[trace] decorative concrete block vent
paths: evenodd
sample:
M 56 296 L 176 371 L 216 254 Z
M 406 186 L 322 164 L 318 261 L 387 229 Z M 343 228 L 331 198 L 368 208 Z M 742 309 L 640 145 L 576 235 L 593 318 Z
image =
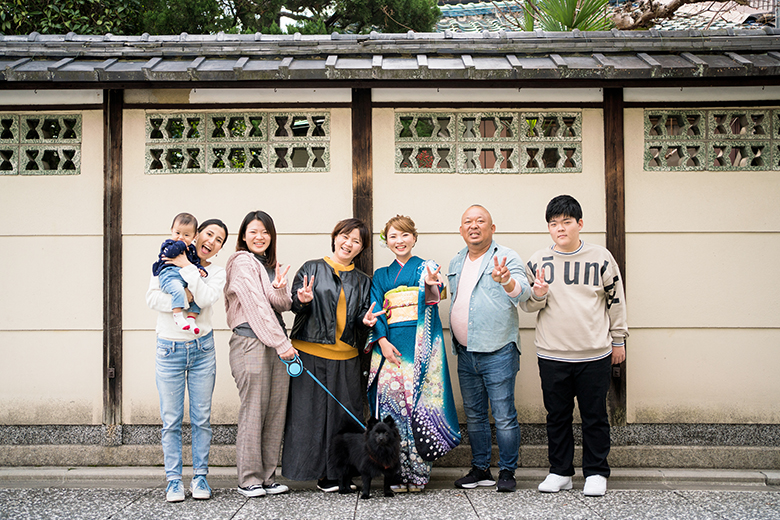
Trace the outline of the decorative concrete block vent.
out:
M 82 123 L 81 114 L 50 114 L 42 113 L 30 114 L 17 113 L 13 114 L 0 114 L 0 175 L 80 175 L 81 157 Z
M 740 110 L 729 109 L 725 110 L 645 110 L 644 120 L 645 140 L 644 171 L 760 171 L 780 169 L 780 136 L 777 128 L 780 122 L 780 111 L 761 109 L 748 109 Z
M 417 112 L 411 113 L 397 112 L 395 120 L 395 172 L 402 173 L 514 174 L 521 173 L 578 173 L 582 171 L 581 125 L 581 112 L 498 112 Z
M 176 113 L 146 112 L 145 174 L 212 173 L 270 173 L 324 171 L 330 171 L 330 115 L 329 111 L 305 112 L 206 112 Z

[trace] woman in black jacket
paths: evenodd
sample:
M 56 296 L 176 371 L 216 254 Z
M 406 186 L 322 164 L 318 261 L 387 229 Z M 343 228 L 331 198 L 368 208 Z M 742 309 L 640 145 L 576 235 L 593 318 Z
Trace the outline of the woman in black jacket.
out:
M 370 308 L 370 278 L 355 267 L 353 261 L 370 241 L 370 232 L 364 223 L 357 219 L 346 219 L 338 222 L 331 235 L 333 256 L 308 261 L 297 272 L 292 289 L 292 310 L 296 315 L 291 335 L 293 345 L 298 351 L 304 366 L 331 391 L 336 398 L 357 417 L 363 417 L 362 391 L 360 381 L 360 365 L 356 342 L 360 331 L 364 332 L 376 322 L 376 316 Z M 338 474 L 329 453 L 333 437 L 349 421 L 354 421 L 311 377 L 291 378 L 282 460 L 282 475 L 291 480 L 318 480 L 318 488 L 326 493 L 338 490 Z

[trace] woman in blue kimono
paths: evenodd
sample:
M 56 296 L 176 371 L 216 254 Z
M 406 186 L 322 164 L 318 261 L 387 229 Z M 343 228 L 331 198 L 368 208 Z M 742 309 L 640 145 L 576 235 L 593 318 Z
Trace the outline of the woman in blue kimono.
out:
M 459 444 L 461 438 L 448 370 L 441 323 L 438 312 L 442 282 L 439 265 L 412 255 L 412 250 L 418 237 L 414 222 L 407 216 L 397 216 L 387 221 L 381 237 L 396 257 L 390 266 L 378 269 L 372 280 L 371 301 L 374 308 L 382 308 L 385 314 L 379 317 L 371 332 L 367 348 L 373 348 L 369 378 L 369 400 L 373 416 L 383 420 L 388 415 L 393 417 L 401 435 L 401 481 L 393 487 L 394 491 L 421 491 L 428 482 L 433 462 Z

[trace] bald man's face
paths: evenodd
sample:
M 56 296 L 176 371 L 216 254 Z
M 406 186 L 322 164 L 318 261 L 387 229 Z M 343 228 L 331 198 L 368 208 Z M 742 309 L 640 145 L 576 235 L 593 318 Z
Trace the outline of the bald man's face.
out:
M 472 206 L 463 214 L 459 230 L 470 251 L 480 251 L 485 250 L 490 246 L 495 228 L 490 214 L 486 209 L 479 206 Z

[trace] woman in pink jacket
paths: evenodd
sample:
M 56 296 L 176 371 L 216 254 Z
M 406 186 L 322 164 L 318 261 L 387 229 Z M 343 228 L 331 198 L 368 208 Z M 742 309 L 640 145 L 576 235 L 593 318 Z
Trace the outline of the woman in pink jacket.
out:
M 252 211 L 245 217 L 239 229 L 236 251 L 228 260 L 226 267 L 225 299 L 228 325 L 234 332 L 230 340 L 230 366 L 239 392 L 241 403 L 239 412 L 236 444 L 237 454 L 238 492 L 249 498 L 288 492 L 288 487 L 274 481 L 283 435 L 289 386 L 289 376 L 283 363 L 279 358 L 293 359 L 297 354 L 286 334 L 286 330 L 280 313 L 291 309 L 291 298 L 286 276 L 289 266 L 282 271 L 276 259 L 276 231 L 272 218 L 264 211 Z

